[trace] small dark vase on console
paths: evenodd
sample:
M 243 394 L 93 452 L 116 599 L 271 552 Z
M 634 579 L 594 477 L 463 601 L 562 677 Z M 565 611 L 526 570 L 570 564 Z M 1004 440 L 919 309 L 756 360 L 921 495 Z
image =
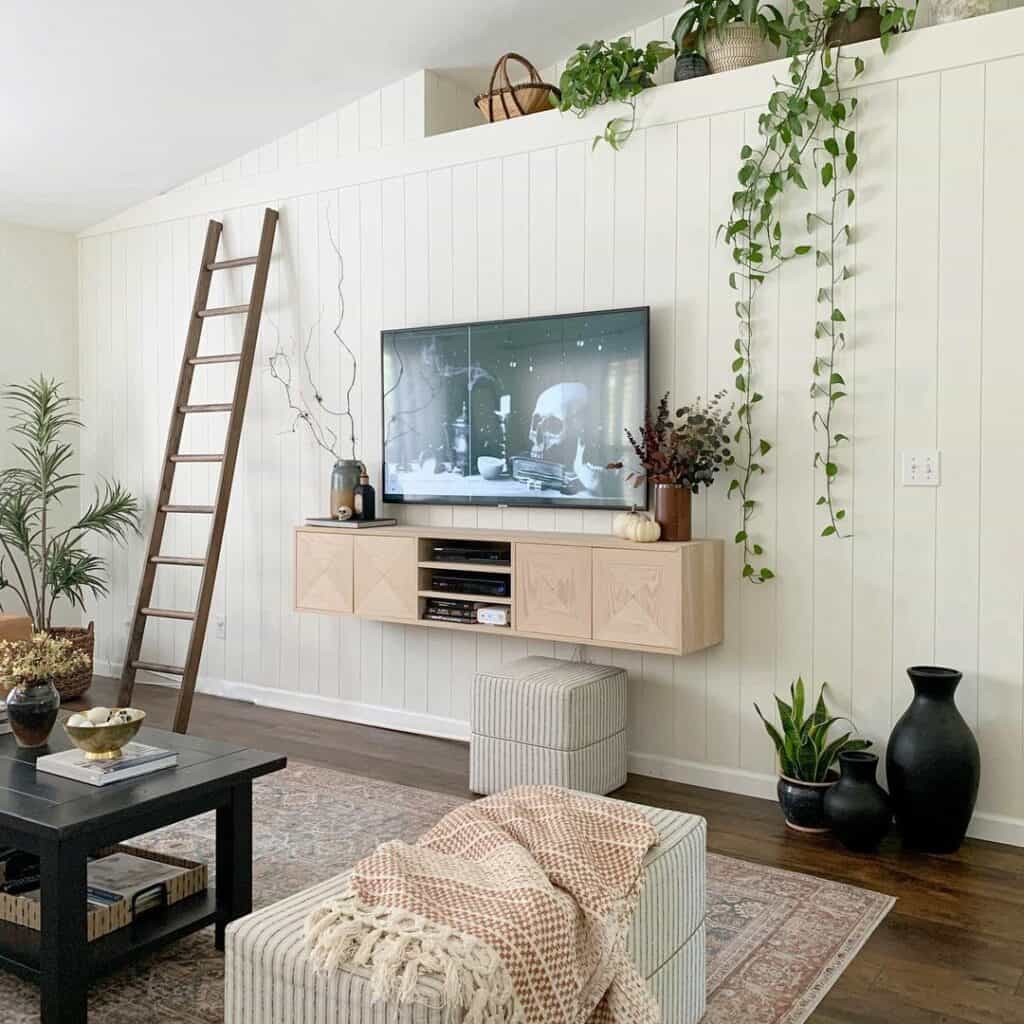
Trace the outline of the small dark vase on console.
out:
M 865 852 L 875 850 L 890 828 L 892 816 L 888 795 L 876 782 L 877 755 L 864 751 L 852 751 L 839 754 L 840 779 L 824 796 L 825 821 L 843 845 L 852 851 Z
M 887 777 L 896 818 L 907 846 L 931 853 L 949 853 L 958 849 L 963 840 L 974 809 L 980 778 L 980 753 L 975 737 L 956 707 L 954 693 L 963 675 L 951 668 L 916 666 L 907 670 L 915 691 L 912 703 L 893 729 L 886 755 Z

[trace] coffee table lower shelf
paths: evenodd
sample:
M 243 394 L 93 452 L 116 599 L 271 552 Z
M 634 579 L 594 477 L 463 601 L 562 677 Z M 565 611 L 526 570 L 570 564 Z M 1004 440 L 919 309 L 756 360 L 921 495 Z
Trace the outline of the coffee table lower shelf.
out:
M 211 887 L 170 906 L 147 912 L 127 926 L 116 930 L 88 944 L 90 974 L 98 974 L 115 969 L 140 954 L 215 923 L 217 916 L 215 887 Z M 31 980 L 38 981 L 40 972 L 40 931 L 0 920 L 0 966 Z

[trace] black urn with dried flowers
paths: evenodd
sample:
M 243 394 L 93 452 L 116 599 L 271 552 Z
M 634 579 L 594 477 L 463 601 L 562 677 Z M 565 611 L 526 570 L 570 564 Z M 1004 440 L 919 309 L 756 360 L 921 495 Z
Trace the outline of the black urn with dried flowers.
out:
M 636 434 L 627 429 L 626 436 L 640 466 L 626 477 L 638 488 L 645 483 L 652 485 L 651 501 L 655 519 L 661 528 L 661 540 L 686 541 L 691 540 L 691 496 L 710 486 L 730 455 L 728 429 L 732 410 L 722 406 L 726 393 L 723 389 L 706 402 L 699 398 L 671 412 L 668 392 L 663 396 L 653 417 L 648 409 L 644 423 Z M 610 463 L 608 469 L 623 469 L 624 463 Z
M 60 697 L 54 681 L 80 671 L 91 664 L 91 659 L 76 649 L 72 641 L 37 632 L 29 641 L 0 641 L 0 674 L 9 690 L 6 700 L 8 720 L 18 746 L 29 748 L 41 747 L 46 743 L 55 723 L 60 705 Z

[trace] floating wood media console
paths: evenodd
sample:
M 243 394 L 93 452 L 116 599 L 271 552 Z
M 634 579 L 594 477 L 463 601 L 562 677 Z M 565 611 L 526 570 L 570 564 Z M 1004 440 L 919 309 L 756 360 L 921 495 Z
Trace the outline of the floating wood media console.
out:
M 427 527 L 383 527 L 361 532 L 332 528 L 298 527 L 295 534 L 296 580 L 295 604 L 297 611 L 354 615 L 373 620 L 507 636 L 534 638 L 676 655 L 697 651 L 722 642 L 724 542 L 717 540 L 639 544 L 604 535 L 442 529 Z M 429 619 L 441 602 L 457 607 L 474 603 L 509 607 L 510 625 L 496 626 Z

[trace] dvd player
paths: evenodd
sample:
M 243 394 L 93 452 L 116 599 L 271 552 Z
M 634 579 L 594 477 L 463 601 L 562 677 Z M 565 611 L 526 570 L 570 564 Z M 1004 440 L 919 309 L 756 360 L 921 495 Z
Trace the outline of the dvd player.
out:
M 431 590 L 453 592 L 494 597 L 508 597 L 510 593 L 510 582 L 508 577 L 491 577 L 484 574 L 442 572 L 433 572 L 431 580 Z

